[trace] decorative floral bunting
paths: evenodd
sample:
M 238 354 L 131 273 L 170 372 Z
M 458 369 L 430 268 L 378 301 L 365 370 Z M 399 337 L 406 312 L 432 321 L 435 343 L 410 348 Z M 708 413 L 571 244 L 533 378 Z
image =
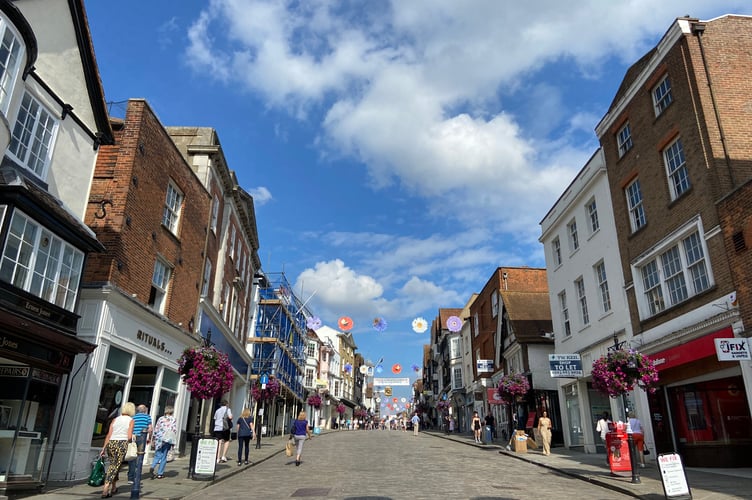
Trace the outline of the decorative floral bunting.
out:
M 399 364 L 394 364 L 391 369 L 394 374 L 398 374 L 401 373 L 402 369 L 401 365 Z
M 377 373 L 382 373 L 383 371 L 383 366 L 381 365 L 377 365 L 376 370 Z
M 387 323 L 386 320 L 380 317 L 378 317 L 373 320 L 373 327 L 377 332 L 381 332 L 385 331 L 387 327 Z
M 426 320 L 425 319 L 421 317 L 417 317 L 412 321 L 412 325 L 413 331 L 417 333 L 421 333 L 425 332 L 428 328 L 428 324 Z
M 320 318 L 316 316 L 312 316 L 307 319 L 306 324 L 307 328 L 314 330 L 321 328 L 322 324 L 322 322 Z
M 412 366 L 412 370 L 415 372 L 418 372 L 422 369 L 417 364 L 413 364 Z
M 339 329 L 346 332 L 352 329 L 353 325 L 353 321 L 350 317 L 346 316 L 342 316 L 344 317 L 340 317 L 338 321 L 338 325 Z
M 353 367 L 351 363 L 346 363 L 344 366 L 344 371 L 347 373 L 351 373 Z
M 446 324 L 447 328 L 452 332 L 459 332 L 462 327 L 462 321 L 459 317 L 455 316 L 451 316 L 447 319 Z

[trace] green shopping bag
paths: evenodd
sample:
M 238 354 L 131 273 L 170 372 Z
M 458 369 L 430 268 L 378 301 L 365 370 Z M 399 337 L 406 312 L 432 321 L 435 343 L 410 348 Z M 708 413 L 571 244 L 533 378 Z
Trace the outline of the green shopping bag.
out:
M 103 458 L 99 457 L 94 464 L 88 481 L 88 485 L 96 487 L 102 486 L 104 482 L 105 472 L 105 466 Z

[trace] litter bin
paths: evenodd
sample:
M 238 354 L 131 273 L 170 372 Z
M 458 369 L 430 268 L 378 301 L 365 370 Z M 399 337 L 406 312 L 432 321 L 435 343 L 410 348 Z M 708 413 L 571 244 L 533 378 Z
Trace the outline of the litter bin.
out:
M 491 426 L 485 426 L 484 429 L 484 443 L 488 444 L 492 443 L 493 439 L 492 430 Z

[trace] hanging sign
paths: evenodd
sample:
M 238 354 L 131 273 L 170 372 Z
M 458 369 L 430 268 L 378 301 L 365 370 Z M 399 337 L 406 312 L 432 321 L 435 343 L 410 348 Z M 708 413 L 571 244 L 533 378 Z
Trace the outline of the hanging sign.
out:
M 749 344 L 747 338 L 715 338 L 714 341 L 718 361 L 725 361 L 748 360 L 752 359 L 750 352 Z
M 579 354 L 549 354 L 549 360 L 550 376 L 553 378 L 578 378 L 583 376 L 583 373 L 581 359 Z

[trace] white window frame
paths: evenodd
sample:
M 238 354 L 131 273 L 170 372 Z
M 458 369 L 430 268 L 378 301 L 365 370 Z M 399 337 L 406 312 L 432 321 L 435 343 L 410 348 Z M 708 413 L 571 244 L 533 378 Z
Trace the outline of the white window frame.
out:
M 460 342 L 460 337 L 456 336 L 450 339 L 450 359 L 456 359 L 461 357 Z
M 572 219 L 567 225 L 567 231 L 570 249 L 570 252 L 573 253 L 578 250 L 580 246 L 578 233 L 576 219 Z
M 661 81 L 654 87 L 651 93 L 656 117 L 660 115 L 673 101 L 670 80 L 666 74 Z
M 631 131 L 631 126 L 628 120 L 618 131 L 616 137 L 617 141 L 618 151 L 619 158 L 623 157 L 633 146 Z
M 203 283 L 201 293 L 202 296 L 208 296 L 212 272 L 212 264 L 211 260 L 207 259 L 206 258 L 205 262 L 203 278 Z
M 577 295 L 580 316 L 580 320 L 583 326 L 586 326 L 590 324 L 589 309 L 588 311 L 587 297 L 584 280 L 582 276 L 581 276 L 574 281 L 575 290 Z
M 210 227 L 213 232 L 216 236 L 218 224 L 219 218 L 219 209 L 220 201 L 218 196 L 214 193 L 212 203 L 211 223 Z
M 611 311 L 612 306 L 608 284 L 605 262 L 601 260 L 593 266 L 595 281 L 597 285 L 601 308 L 601 312 L 605 314 Z
M 15 86 L 22 67 L 22 63 L 25 59 L 26 51 L 22 38 L 5 18 L 0 15 L 0 61 L 0 110 L 7 117 L 9 107 Z
M 590 233 L 591 235 L 595 233 L 599 230 L 599 221 L 596 200 L 593 196 L 586 204 L 586 210 L 588 218 L 589 224 Z
M 492 294 L 491 295 L 492 317 L 496 318 L 498 314 L 499 304 L 499 293 L 497 290 L 493 290 Z
M 562 323 L 564 330 L 565 337 L 571 336 L 571 326 L 568 308 L 567 304 L 566 291 L 562 290 L 558 295 L 559 299 L 560 312 Z
M 671 307 L 684 302 L 714 286 L 714 280 L 707 245 L 701 223 L 696 220 L 666 238 L 653 248 L 652 252 L 632 264 L 632 273 L 636 296 L 638 300 L 638 309 L 641 319 L 649 318 Z
M 48 229 L 16 208 L 11 219 L 5 245 L 0 262 L 0 279 L 50 303 L 70 311 L 75 309 L 83 267 L 84 256 L 82 252 L 55 235 Z
M 305 387 L 313 387 L 314 383 L 314 370 L 311 368 L 306 368 L 305 371 Z
M 689 190 L 691 186 L 682 142 L 680 137 L 678 137 L 662 151 L 672 201 L 676 199 Z
M 175 183 L 171 181 L 168 184 L 166 192 L 162 223 L 169 231 L 175 235 L 177 235 L 180 221 L 184 196 L 181 190 L 179 190 Z
M 236 230 L 234 224 L 231 224 L 230 231 L 230 236 L 228 242 L 228 253 L 230 259 L 234 259 L 235 253 Z
M 314 342 L 308 342 L 307 347 L 306 355 L 310 358 L 315 358 L 316 353 L 317 349 L 316 348 L 317 344 Z
M 462 367 L 459 365 L 452 367 L 452 390 L 460 390 L 463 386 Z
M 6 152 L 21 165 L 42 180 L 46 180 L 57 134 L 59 125 L 55 115 L 40 101 L 26 90 L 23 95 L 14 126 L 11 131 L 11 142 Z
M 643 203 L 643 199 L 639 177 L 637 177 L 626 186 L 624 191 L 629 212 L 630 225 L 633 233 L 645 226 L 647 222 L 645 211 Z
M 474 335 L 472 336 L 477 337 L 479 334 L 479 322 L 478 313 L 474 313 L 473 317 Z
M 164 259 L 157 258 L 154 265 L 149 303 L 150 307 L 159 313 L 164 315 L 172 274 L 172 268 Z
M 551 244 L 553 261 L 555 266 L 559 266 L 562 264 L 561 245 L 560 239 L 558 236 L 553 239 Z

